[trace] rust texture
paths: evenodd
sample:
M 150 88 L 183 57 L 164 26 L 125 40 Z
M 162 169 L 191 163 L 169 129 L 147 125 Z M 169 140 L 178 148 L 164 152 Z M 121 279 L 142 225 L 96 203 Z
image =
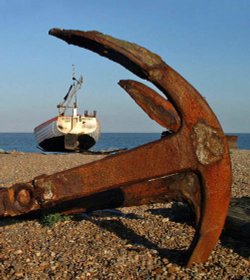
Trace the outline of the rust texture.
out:
M 107 157 L 98 161 L 47 176 L 40 176 L 27 183 L 15 185 L 7 189 L 0 189 L 0 216 L 14 216 L 46 208 L 51 208 L 62 212 L 73 213 L 98 209 L 145 204 L 163 201 L 184 201 L 189 204 L 195 216 L 196 232 L 187 254 L 187 266 L 199 262 L 205 262 L 216 244 L 223 228 L 229 203 L 231 183 L 231 169 L 230 158 L 226 138 L 216 117 L 207 103 L 197 91 L 183 78 L 157 55 L 152 53 L 141 46 L 114 38 L 95 31 L 88 32 L 73 30 L 51 29 L 48 33 L 72 44 L 91 50 L 120 64 L 141 78 L 148 80 L 157 87 L 165 97 L 161 96 L 152 89 L 138 82 L 131 80 L 123 80 L 118 83 L 151 118 L 164 127 L 170 130 L 170 134 L 157 141 L 152 142 L 123 153 Z

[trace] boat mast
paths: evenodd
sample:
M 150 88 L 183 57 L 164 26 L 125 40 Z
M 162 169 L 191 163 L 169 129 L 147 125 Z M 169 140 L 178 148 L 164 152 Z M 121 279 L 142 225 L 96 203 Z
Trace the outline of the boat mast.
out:
M 78 107 L 77 102 L 77 96 L 75 93 L 74 98 L 75 96 L 75 101 L 73 107 L 72 113 L 73 117 L 77 116 L 77 111 Z M 72 80 L 78 82 L 75 77 L 75 66 L 76 65 L 72 64 Z
M 81 86 L 83 82 L 83 78 L 81 75 L 80 78 L 78 80 L 75 78 L 75 74 L 73 69 L 73 71 L 72 80 L 74 81 L 70 86 L 68 91 L 66 95 L 65 96 L 63 101 L 57 105 L 57 107 L 59 111 L 59 115 L 64 115 L 66 111 L 68 108 L 72 108 L 73 110 L 73 116 L 76 116 L 77 114 L 77 96 L 76 94 L 79 89 L 80 91 Z M 73 97 L 75 98 L 74 101 L 73 106 L 70 106 L 70 103 Z

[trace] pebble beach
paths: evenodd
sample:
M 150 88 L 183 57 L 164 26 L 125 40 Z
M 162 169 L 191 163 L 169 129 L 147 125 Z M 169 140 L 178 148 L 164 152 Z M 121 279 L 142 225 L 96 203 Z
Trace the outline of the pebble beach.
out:
M 38 218 L 24 218 L 26 219 L 8 218 L 0 219 L 0 279 L 25 279 L 29 280 L 38 279 L 148 279 L 250 279 L 250 248 L 249 239 L 236 238 L 227 234 L 223 234 L 207 262 L 203 264 L 196 264 L 189 268 L 183 266 L 182 260 L 195 232 L 190 220 L 186 205 L 179 203 L 162 203 L 137 207 L 130 207 L 79 214 L 66 221 L 61 221 L 51 226 L 44 226 Z M 15 183 L 29 181 L 34 177 L 43 174 L 50 174 L 103 158 L 105 155 L 65 154 L 46 154 L 13 152 L 0 154 L 0 187 L 8 187 Z M 250 150 L 241 150 L 234 149 L 230 150 L 233 170 L 232 198 L 240 203 L 241 199 L 250 198 Z

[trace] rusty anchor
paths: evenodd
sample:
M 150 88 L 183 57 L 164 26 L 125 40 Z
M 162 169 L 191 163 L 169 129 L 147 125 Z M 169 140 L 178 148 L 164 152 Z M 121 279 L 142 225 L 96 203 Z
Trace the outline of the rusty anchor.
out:
M 165 201 L 184 201 L 188 203 L 195 214 L 196 232 L 187 253 L 187 267 L 194 263 L 205 262 L 216 244 L 223 228 L 229 204 L 231 183 L 231 163 L 226 138 L 216 117 L 205 100 L 188 82 L 169 66 L 157 55 L 138 45 L 114 38 L 95 31 L 88 32 L 72 30 L 52 29 L 48 33 L 70 43 L 91 50 L 120 64 L 141 78 L 149 81 L 157 87 L 168 99 L 160 95 L 151 88 L 133 80 L 123 80 L 118 83 L 151 118 L 170 131 L 169 135 L 161 139 L 138 147 L 122 153 L 107 157 L 101 160 L 47 176 L 43 175 L 35 178 L 31 182 L 16 184 L 11 187 L 0 190 L 0 216 L 14 216 L 45 208 L 51 208 L 63 212 L 81 212 L 89 210 L 136 205 Z

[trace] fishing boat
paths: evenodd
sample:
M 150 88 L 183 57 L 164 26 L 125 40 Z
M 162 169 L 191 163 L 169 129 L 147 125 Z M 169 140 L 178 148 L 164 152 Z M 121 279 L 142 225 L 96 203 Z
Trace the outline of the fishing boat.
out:
M 62 102 L 57 105 L 58 111 L 59 111 L 58 115 L 35 127 L 34 132 L 36 142 L 39 148 L 45 151 L 62 152 L 72 152 L 76 151 L 87 150 L 94 146 L 99 139 L 100 131 L 100 125 L 96 115 L 96 110 L 91 113 L 85 110 L 83 115 L 78 114 L 77 93 L 80 89 L 83 83 L 83 79 L 81 75 L 79 79 L 77 79 L 73 76 L 73 81 L 69 88 L 69 89 Z M 72 110 L 71 114 L 66 114 L 70 108 Z

